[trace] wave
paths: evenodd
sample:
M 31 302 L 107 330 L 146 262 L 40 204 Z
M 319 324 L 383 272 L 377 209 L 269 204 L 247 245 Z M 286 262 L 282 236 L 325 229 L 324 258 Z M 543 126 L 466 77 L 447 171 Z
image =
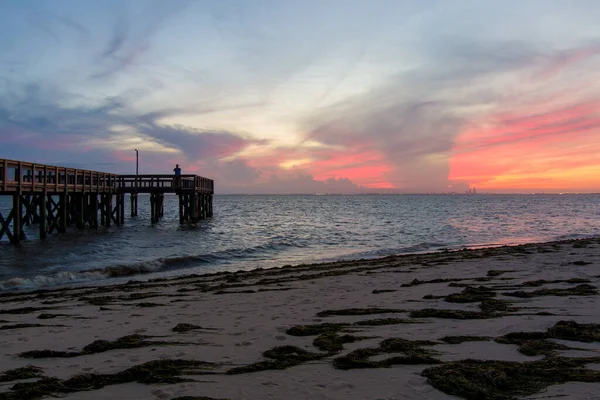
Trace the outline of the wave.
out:
M 598 236 L 595 234 L 590 234 L 576 233 L 572 233 L 570 234 L 566 234 L 552 237 L 549 241 L 560 241 L 574 239 L 579 239 L 586 238 L 592 236 Z
M 162 271 L 167 271 L 199 266 L 209 264 L 215 265 L 228 263 L 235 260 L 250 259 L 259 254 L 278 252 L 289 247 L 307 247 L 305 243 L 295 243 L 291 240 L 280 237 L 278 240 L 252 247 L 225 250 L 208 254 L 191 255 L 168 257 L 128 264 L 118 264 L 107 267 L 76 271 L 65 271 L 30 277 L 14 277 L 0 282 L 0 291 L 9 290 L 34 289 L 80 283 L 152 273 Z
M 325 261 L 330 261 L 360 259 L 370 259 L 389 256 L 392 255 L 397 255 L 413 253 L 428 252 L 444 249 L 452 249 L 457 247 L 446 243 L 436 242 L 423 242 L 412 245 L 391 249 L 392 248 L 364 251 L 351 253 L 340 257 L 326 259 Z

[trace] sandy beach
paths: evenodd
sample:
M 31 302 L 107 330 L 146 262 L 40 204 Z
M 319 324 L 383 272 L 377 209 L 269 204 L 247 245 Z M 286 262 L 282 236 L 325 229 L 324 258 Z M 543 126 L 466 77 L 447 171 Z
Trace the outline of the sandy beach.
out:
M 419 399 L 600 398 L 600 309 L 597 287 L 600 282 L 600 238 L 390 257 L 380 259 L 298 266 L 147 281 L 134 281 L 121 285 L 0 294 L 0 399 L 30 399 L 58 397 L 72 399 Z

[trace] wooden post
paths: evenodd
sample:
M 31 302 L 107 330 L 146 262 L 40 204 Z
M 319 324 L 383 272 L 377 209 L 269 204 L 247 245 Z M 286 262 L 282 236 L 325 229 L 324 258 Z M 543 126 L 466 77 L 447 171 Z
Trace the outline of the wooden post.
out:
M 195 192 L 193 192 L 189 195 L 190 197 L 190 219 L 192 222 L 196 222 L 198 218 L 197 217 L 197 211 L 196 202 L 197 196 Z
M 59 223 L 58 232 L 62 233 L 66 232 L 67 223 L 68 207 L 68 195 L 66 191 L 59 195 L 59 211 L 58 209 L 59 215 Z M 58 182 L 58 175 L 57 177 L 56 176 Z
M 122 202 L 121 195 L 117 194 L 116 195 L 116 224 L 117 226 L 121 226 L 121 218 Z
M 126 195 L 122 194 L 117 195 L 120 197 L 120 204 L 119 202 L 120 208 L 119 217 L 120 225 L 123 226 L 125 217 L 124 218 L 125 212 L 125 196 Z
M 80 230 L 84 228 L 85 222 L 85 194 L 74 194 L 75 206 L 76 211 L 77 209 L 77 216 L 76 227 Z
M 12 244 L 19 244 L 21 239 L 21 225 L 22 209 L 20 193 L 14 193 L 13 196 L 13 233 Z
M 91 194 L 90 197 L 90 202 L 89 213 L 90 211 L 89 221 L 90 225 L 95 229 L 98 229 L 98 198 L 97 194 Z
M 47 194 L 45 190 L 39 200 L 39 206 L 40 224 L 39 228 L 40 232 L 40 238 L 46 238 L 47 234 Z
M 137 193 L 134 193 L 130 195 L 131 209 L 131 217 L 134 217 L 138 215 L 137 205 L 138 203 L 138 197 Z
M 106 195 L 102 194 L 100 196 L 100 202 L 99 206 L 100 210 L 100 224 L 104 226 L 105 224 L 105 196 Z
M 183 224 L 184 222 L 184 212 L 183 214 L 184 208 L 184 203 L 183 205 L 184 200 L 183 198 L 184 194 L 180 193 L 178 196 L 179 200 L 179 216 L 180 224 Z
M 106 212 L 105 221 L 105 225 L 106 227 L 110 227 L 112 218 L 112 194 L 109 194 L 105 196 L 105 214 Z
M 154 193 L 151 193 L 150 196 L 150 200 L 151 218 L 151 224 L 154 224 L 156 219 L 156 208 L 155 203 L 156 201 Z

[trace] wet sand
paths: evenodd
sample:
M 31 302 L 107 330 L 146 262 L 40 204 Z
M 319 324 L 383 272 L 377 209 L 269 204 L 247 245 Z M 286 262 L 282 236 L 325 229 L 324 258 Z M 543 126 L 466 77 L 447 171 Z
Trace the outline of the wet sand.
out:
M 600 383 L 600 337 L 600 304 L 597 288 L 600 284 L 600 240 L 596 238 L 558 242 L 383 258 L 146 281 L 134 281 L 121 285 L 0 294 L 0 373 L 0 399 L 31 399 L 58 396 L 69 399 L 359 399 L 448 399 L 457 397 L 498 399 L 515 397 L 548 398 L 555 396 L 574 398 L 598 398 Z M 557 373 L 539 379 L 538 385 L 527 384 L 542 372 L 556 367 Z M 509 362 L 464 362 L 468 359 Z M 519 378 L 533 373 L 525 382 Z

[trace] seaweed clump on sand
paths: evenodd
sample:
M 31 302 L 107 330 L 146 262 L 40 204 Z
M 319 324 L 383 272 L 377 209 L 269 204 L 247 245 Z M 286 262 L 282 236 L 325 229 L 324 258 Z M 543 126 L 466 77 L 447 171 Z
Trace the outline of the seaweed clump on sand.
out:
M 503 313 L 517 311 L 520 309 L 510 305 L 510 303 L 504 300 L 495 299 L 485 299 L 478 305 L 482 312 L 490 314 L 495 313 Z
M 391 338 L 381 342 L 378 348 L 365 348 L 355 350 L 343 356 L 334 359 L 333 364 L 334 368 L 344 370 L 362 368 L 383 368 L 395 365 L 437 364 L 442 362 L 432 357 L 438 352 L 422 348 L 424 346 L 435 345 L 435 342 L 425 341 L 413 341 L 397 338 Z M 369 358 L 379 355 L 389 353 L 401 353 L 404 355 L 395 356 L 382 360 L 372 360 Z
M 169 400 L 227 400 L 229 399 L 219 398 L 215 398 L 203 396 L 180 396 Z
M 324 323 L 322 324 L 304 325 L 300 325 L 292 327 L 286 330 L 286 333 L 293 336 L 313 336 L 325 333 L 336 332 L 348 326 L 348 324 L 340 323 Z
M 34 382 L 24 382 L 13 385 L 8 392 L 2 393 L 2 400 L 33 400 L 48 396 L 57 396 L 58 394 L 71 393 L 93 389 L 98 389 L 110 385 L 134 382 L 147 384 L 162 383 L 174 383 L 185 382 L 194 380 L 182 376 L 211 373 L 215 365 L 208 362 L 192 360 L 156 360 L 144 363 L 113 374 L 85 374 L 77 375 L 65 380 L 45 377 Z
M 213 330 L 216 328 L 208 328 L 192 324 L 186 323 L 179 323 L 174 328 L 173 326 L 172 331 L 181 333 L 190 331 L 195 330 Z
M 426 308 L 428 309 L 415 310 L 411 311 L 408 315 L 412 318 L 433 318 L 456 319 L 482 319 L 491 318 L 496 316 L 495 314 L 482 312 L 472 311 L 458 310 L 444 309 L 440 309 Z
M 122 337 L 113 341 L 101 340 L 97 340 L 87 345 L 79 352 L 71 352 L 48 350 L 36 350 L 24 352 L 19 354 L 20 357 L 29 358 L 67 358 L 104 352 L 116 349 L 126 349 L 164 345 L 178 345 L 183 343 L 176 342 L 156 341 L 147 340 L 152 336 L 148 336 L 135 334 Z
M 41 319 L 52 319 L 60 317 L 74 317 L 73 315 L 65 314 L 56 314 L 46 313 L 42 313 L 36 318 Z M 79 317 L 77 318 L 82 318 L 80 317 Z
M 409 287 L 433 283 L 458 282 L 461 281 L 469 280 L 472 278 L 438 278 L 430 280 L 420 280 L 415 278 L 413 281 L 401 285 L 401 287 Z
M 519 346 L 518 351 L 528 356 L 541 355 L 551 356 L 555 354 L 557 350 L 568 350 L 573 348 L 547 340 L 550 339 L 558 339 L 582 342 L 595 342 L 600 341 L 600 324 L 579 324 L 574 321 L 559 321 L 552 327 L 548 328 L 546 332 L 512 332 L 495 339 L 496 342 L 504 344 L 515 344 Z
M 477 302 L 489 299 L 496 296 L 496 293 L 491 289 L 484 286 L 475 287 L 473 286 L 466 286 L 461 293 L 455 293 L 445 296 L 444 297 L 444 301 L 452 303 L 466 303 Z
M 294 346 L 279 346 L 263 352 L 263 356 L 268 359 L 263 361 L 244 366 L 236 367 L 229 369 L 226 373 L 230 375 L 249 373 L 267 370 L 279 370 L 288 368 L 309 361 L 318 360 L 326 356 L 326 353 L 313 353 Z
M 559 321 L 552 327 L 547 330 L 547 335 L 553 338 L 573 341 L 586 342 L 600 342 L 600 324 L 579 324 L 572 320 L 570 321 Z
M 360 326 L 376 326 L 389 325 L 408 324 L 423 323 L 420 321 L 415 321 L 410 319 L 400 318 L 377 318 L 379 319 L 364 320 L 355 322 L 351 325 Z
M 525 287 L 537 287 L 541 286 L 545 284 L 566 283 L 573 284 L 579 284 L 590 283 L 590 279 L 580 278 L 571 278 L 564 280 L 565 279 L 555 280 L 546 280 L 542 279 L 531 281 L 527 281 L 520 284 L 520 286 Z
M 406 310 L 399 309 L 381 308 L 350 308 L 348 309 L 330 310 L 326 310 L 318 312 L 317 315 L 319 317 L 338 316 L 361 315 L 383 314 L 394 313 L 399 313 L 406 312 Z
M 49 310 L 54 309 L 51 307 L 21 307 L 23 308 L 9 309 L 0 309 L 0 314 L 27 314 L 35 312 Z
M 9 382 L 11 381 L 28 379 L 40 377 L 42 374 L 42 369 L 38 367 L 34 366 L 27 366 L 25 367 L 19 368 L 6 371 L 0 374 L 0 382 Z
M 361 340 L 367 339 L 369 337 L 361 337 L 347 334 L 342 336 L 338 332 L 351 324 L 326 324 L 310 325 L 301 325 L 290 328 L 286 331 L 289 335 L 296 336 L 318 336 L 313 341 L 313 345 L 320 350 L 327 352 L 327 355 L 335 354 L 342 350 L 343 350 L 343 344 L 355 342 Z
M 487 336 L 445 336 L 440 339 L 440 340 L 449 344 L 459 344 L 464 342 L 483 341 L 487 341 L 492 340 L 492 338 Z
M 470 359 L 447 363 L 425 369 L 421 374 L 428 379 L 428 383 L 442 392 L 471 400 L 506 400 L 513 399 L 517 396 L 526 396 L 536 394 L 550 385 L 566 383 L 570 381 L 589 382 L 600 382 L 600 371 L 596 371 L 585 368 L 585 364 L 600 362 L 600 357 L 580 358 L 550 357 L 541 360 L 529 362 L 517 362 L 486 360 L 474 360 Z
M 35 324 L 25 323 L 20 323 L 22 324 L 4 325 L 0 326 L 0 330 L 9 330 L 27 328 L 37 327 L 41 327 L 52 326 L 50 325 Z
M 515 272 L 515 270 L 489 270 L 486 275 L 489 277 L 496 277 L 501 275 L 505 273 L 511 272 Z
M 562 289 L 558 288 L 545 288 L 536 290 L 532 292 L 519 291 L 511 292 L 506 292 L 502 294 L 504 295 L 513 297 L 526 298 L 530 298 L 544 296 L 584 296 L 597 295 L 598 293 L 595 286 L 590 285 L 586 284 L 581 284 L 571 288 Z
M 333 332 L 328 332 L 320 335 L 313 340 L 313 345 L 320 350 L 329 353 L 326 355 L 333 355 L 338 353 L 344 349 L 343 345 L 347 343 L 353 343 L 362 340 L 368 339 L 372 337 L 355 336 L 348 334 L 343 335 Z

